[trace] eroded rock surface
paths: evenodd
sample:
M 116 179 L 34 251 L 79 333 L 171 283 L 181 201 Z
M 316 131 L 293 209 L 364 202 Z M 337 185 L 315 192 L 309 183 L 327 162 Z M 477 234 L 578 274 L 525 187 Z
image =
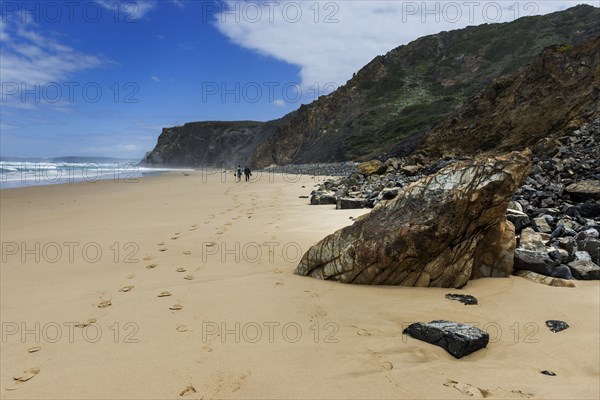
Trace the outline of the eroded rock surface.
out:
M 312 247 L 304 254 L 295 272 L 300 275 L 349 283 L 462 288 L 470 278 L 489 276 L 506 276 L 512 272 L 514 246 L 514 228 L 506 219 L 507 207 L 512 195 L 530 172 L 530 151 L 525 151 L 483 160 L 469 160 L 453 164 L 402 189 L 394 200 L 377 205 L 372 212 L 358 219 L 355 223 L 328 236 Z

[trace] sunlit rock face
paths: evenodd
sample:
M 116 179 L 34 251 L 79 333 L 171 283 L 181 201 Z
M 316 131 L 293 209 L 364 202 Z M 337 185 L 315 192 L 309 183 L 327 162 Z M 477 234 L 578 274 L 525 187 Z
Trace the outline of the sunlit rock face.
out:
M 358 219 L 355 223 L 324 238 L 305 253 L 296 269 L 295 274 L 346 283 L 432 287 L 463 287 L 470 278 L 507 276 L 512 271 L 515 243 L 514 228 L 505 215 L 511 196 L 529 174 L 531 153 L 527 150 L 487 159 L 465 161 L 451 165 L 402 189 L 394 200 L 378 204 L 372 212 Z

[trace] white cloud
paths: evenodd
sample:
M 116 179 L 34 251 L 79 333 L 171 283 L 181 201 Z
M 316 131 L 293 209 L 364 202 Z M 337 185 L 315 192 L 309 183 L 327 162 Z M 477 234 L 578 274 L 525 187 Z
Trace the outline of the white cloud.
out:
M 152 77 L 151 75 L 151 79 L 155 82 L 160 82 L 160 79 L 157 77 L 153 75 Z
M 228 0 L 220 11 L 214 13 L 214 23 L 220 31 L 238 45 L 291 64 L 299 66 L 302 86 L 307 87 L 317 83 L 322 87 L 329 82 L 334 82 L 336 86 L 343 85 L 355 72 L 374 58 L 422 36 L 484 23 L 507 22 L 531 14 L 543 14 L 568 8 L 582 2 L 598 6 L 598 1 L 572 1 L 520 2 L 515 9 L 514 2 L 424 2 L 380 1 L 364 0 L 337 2 L 328 1 L 308 2 L 286 1 L 261 3 L 261 8 L 257 7 L 258 2 L 244 2 Z
M 284 107 L 285 105 L 285 101 L 282 99 L 277 99 L 273 101 L 273 104 L 278 107 Z
M 80 71 L 107 66 L 112 63 L 100 55 L 89 54 L 77 50 L 53 38 L 50 32 L 41 32 L 39 26 L 32 22 L 21 22 L 16 20 L 7 20 L 0 25 L 0 54 L 2 62 L 0 62 L 0 74 L 2 81 L 1 95 L 3 104 L 19 108 L 32 108 L 27 96 L 24 100 L 19 94 L 22 89 L 31 90 L 38 92 L 47 85 L 51 84 L 55 85 L 66 81 L 76 73 Z M 33 96 L 33 103 L 37 99 Z
M 165 37 L 164 35 L 157 34 L 153 36 L 157 38 L 164 41 Z
M 159 3 L 155 0 L 139 0 L 135 1 L 131 0 L 126 1 L 106 0 L 95 0 L 96 3 L 109 10 L 114 11 L 118 11 L 122 17 L 128 20 L 137 20 L 141 19 L 150 11 L 155 8 Z

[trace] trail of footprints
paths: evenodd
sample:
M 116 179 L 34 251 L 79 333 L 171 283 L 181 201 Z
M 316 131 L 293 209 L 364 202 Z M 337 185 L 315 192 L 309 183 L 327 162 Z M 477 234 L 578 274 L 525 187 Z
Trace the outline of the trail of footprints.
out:
M 41 368 L 37 367 L 31 367 L 13 376 L 13 385 L 4 386 L 5 391 L 12 391 L 17 390 L 24 384 L 30 381 L 41 372 Z M 113 299 L 104 291 L 98 293 L 100 301 L 92 305 L 98 309 L 109 309 L 113 304 Z M 73 326 L 79 329 L 84 329 L 98 322 L 97 318 L 90 318 Z M 179 393 L 179 396 L 184 397 L 197 392 L 191 383 Z M 184 308 L 180 301 L 176 301 L 167 308 L 174 313 L 180 311 Z M 135 285 L 124 285 L 117 291 L 124 294 L 131 292 L 135 289 Z M 34 354 L 42 351 L 42 346 L 33 346 L 26 349 L 29 354 Z M 159 252 L 166 252 L 168 248 L 165 241 L 157 243 Z M 171 297 L 172 293 L 168 291 L 163 291 L 157 294 L 157 298 L 164 298 Z M 184 324 L 179 324 L 174 330 L 181 333 L 189 330 Z M 150 271 L 158 267 L 158 263 L 149 263 L 144 267 Z M 177 232 L 169 239 L 173 241 L 178 240 L 181 236 L 181 232 Z M 183 279 L 190 281 L 196 278 L 191 274 L 186 274 Z M 137 277 L 136 273 L 131 273 L 126 276 L 126 279 L 131 280 Z M 180 267 L 174 270 L 177 273 L 183 273 L 187 271 L 184 267 Z M 194 224 L 189 227 L 188 231 L 194 231 L 198 229 L 198 225 Z M 149 255 L 143 258 L 147 263 L 155 258 Z M 216 217 L 212 214 L 205 223 L 209 223 Z M 182 253 L 187 256 L 192 254 L 190 250 L 186 250 Z M 212 349 L 204 345 L 203 351 L 212 351 Z
M 14 376 L 13 381 L 15 385 L 5 387 L 5 390 L 10 391 L 19 389 L 21 385 L 31 380 L 42 371 L 39 367 L 31 367 Z M 112 305 L 113 298 L 108 298 L 106 293 L 100 292 L 100 301 L 93 305 L 99 309 L 109 309 Z M 150 255 L 143 257 L 143 261 L 149 262 L 145 267 L 149 272 L 160 266 L 156 263 L 150 261 L 155 258 Z M 181 311 L 184 307 L 179 300 L 169 303 L 168 309 L 173 313 Z M 97 318 L 91 318 L 74 325 L 79 329 L 84 329 L 91 325 L 97 323 Z M 230 389 L 231 393 L 237 391 L 249 373 L 249 371 L 238 378 Z M 191 383 L 179 393 L 180 397 L 188 396 L 197 392 L 194 386 Z M 251 193 L 251 209 L 246 213 L 247 218 L 251 218 L 257 205 L 257 196 Z M 239 200 L 239 195 L 234 195 L 234 208 L 230 208 L 224 211 L 220 214 L 230 213 L 241 208 L 241 204 Z M 135 285 L 123 285 L 117 292 L 125 294 L 131 292 L 135 289 Z M 229 222 L 216 230 L 217 237 L 224 234 L 233 223 Z M 168 251 L 168 247 L 165 241 L 157 242 L 158 252 L 164 252 Z M 168 291 L 162 291 L 156 294 L 157 298 L 170 298 L 174 295 Z M 181 334 L 189 330 L 186 325 L 180 324 L 174 329 Z M 43 348 L 40 346 L 35 346 L 27 349 L 28 353 L 32 354 L 40 352 Z M 181 232 L 176 232 L 170 237 L 170 241 L 175 241 L 181 238 Z M 211 214 L 202 224 L 209 224 L 216 218 L 215 214 Z M 211 342 L 205 344 L 202 349 L 205 352 L 212 352 Z M 220 393 L 223 389 L 222 382 L 228 379 L 220 379 L 220 382 L 216 389 L 216 393 Z M 188 227 L 188 231 L 191 232 L 198 230 L 198 224 L 193 224 Z M 191 274 L 187 274 L 182 278 L 189 281 L 194 280 L 195 276 Z M 136 273 L 131 273 L 126 276 L 126 279 L 131 280 L 137 277 Z M 184 273 L 188 271 L 184 268 L 180 267 L 174 270 L 177 273 Z M 192 252 L 188 250 L 181 252 L 188 257 Z M 232 220 L 237 220 L 241 218 L 242 214 L 232 217 Z M 196 270 L 200 270 L 199 266 Z

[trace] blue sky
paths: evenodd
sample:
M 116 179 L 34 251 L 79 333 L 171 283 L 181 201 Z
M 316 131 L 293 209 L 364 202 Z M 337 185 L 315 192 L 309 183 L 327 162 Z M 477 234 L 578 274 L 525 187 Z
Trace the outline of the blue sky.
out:
M 153 148 L 163 127 L 204 120 L 266 120 L 278 118 L 343 84 L 359 69 L 376 56 L 424 35 L 476 24 L 511 21 L 519 16 L 548 13 L 573 6 L 584 1 L 503 2 L 484 2 L 318 1 L 193 1 L 189 0 L 133 1 L 96 0 L 84 1 L 2 1 L 0 29 L 0 156 L 45 157 L 70 155 L 139 158 Z M 585 2 L 598 6 L 598 1 Z

